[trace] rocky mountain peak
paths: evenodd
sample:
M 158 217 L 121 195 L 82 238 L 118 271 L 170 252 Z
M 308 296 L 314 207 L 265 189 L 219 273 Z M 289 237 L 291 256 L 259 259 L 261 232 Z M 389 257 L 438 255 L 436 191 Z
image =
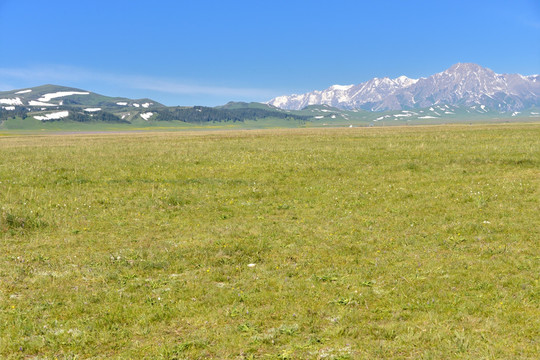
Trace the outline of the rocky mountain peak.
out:
M 498 74 L 489 69 L 473 63 L 457 63 L 446 70 L 426 78 L 413 79 L 403 76 L 392 79 L 385 77 L 372 79 L 354 86 L 345 86 L 335 85 L 325 90 L 312 92 L 298 95 L 283 96 L 270 100 L 268 104 L 291 110 L 298 110 L 310 105 L 325 104 L 344 109 L 362 109 L 374 111 L 410 109 L 429 106 L 436 104 L 461 105 L 483 105 L 500 112 L 511 111 L 518 111 L 530 106 L 540 106 L 540 79 L 539 75 L 524 76 L 513 74 Z

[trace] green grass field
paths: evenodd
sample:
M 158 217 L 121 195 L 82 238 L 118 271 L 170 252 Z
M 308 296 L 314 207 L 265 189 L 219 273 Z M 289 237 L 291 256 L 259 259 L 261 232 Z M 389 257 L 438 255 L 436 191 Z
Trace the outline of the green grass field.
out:
M 314 129 L 74 135 L 0 136 L 0 358 L 11 359 L 443 359 L 538 359 L 540 355 L 540 124 L 534 124 L 332 129 Z

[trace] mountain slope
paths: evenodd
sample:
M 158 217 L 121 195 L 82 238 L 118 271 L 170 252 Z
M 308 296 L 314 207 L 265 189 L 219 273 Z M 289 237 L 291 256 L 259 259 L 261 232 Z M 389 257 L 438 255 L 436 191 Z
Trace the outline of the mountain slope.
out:
M 89 107 L 98 107 L 112 109 L 118 109 L 124 107 L 144 108 L 157 107 L 163 107 L 163 105 L 155 101 L 148 99 L 140 99 L 136 100 L 120 97 L 111 97 L 75 88 L 53 85 L 43 85 L 37 87 L 0 92 L 0 106 L 25 106 L 33 109 L 52 108 L 62 106 Z
M 150 99 L 141 99 L 135 100 L 122 97 L 110 97 L 80 89 L 55 85 L 43 85 L 37 87 L 0 92 L 0 121 L 18 117 L 24 119 L 30 117 L 40 121 L 106 122 L 111 123 L 127 123 L 129 119 L 139 116 L 144 118 L 148 111 L 164 108 L 164 105 Z
M 427 78 L 413 79 L 402 76 L 395 79 L 385 78 L 375 78 L 361 84 L 344 86 L 336 85 L 322 91 L 316 91 L 299 95 L 281 96 L 270 100 L 268 104 L 285 109 L 298 110 L 310 105 L 325 104 L 344 109 L 363 109 L 373 111 L 415 109 L 440 104 L 460 106 L 486 106 L 490 109 L 501 112 L 509 112 L 518 111 L 535 106 L 540 106 L 540 75 L 523 76 L 518 74 L 498 74 L 489 69 L 470 63 L 459 63 L 440 73 L 435 74 Z
M 246 120 L 271 119 L 290 120 L 301 122 L 308 120 L 312 117 L 299 114 L 291 114 L 287 111 L 269 105 L 258 103 L 230 103 L 221 107 L 214 108 L 197 106 L 191 107 L 167 107 L 151 99 L 140 99 L 136 100 L 119 97 L 109 97 L 81 89 L 52 85 L 45 85 L 31 88 L 0 92 L 0 127 L 21 126 L 16 121 L 21 121 L 29 119 L 28 124 L 59 122 L 95 123 L 99 122 L 133 124 L 143 125 L 161 121 L 167 122 L 176 121 L 187 123 L 242 122 Z

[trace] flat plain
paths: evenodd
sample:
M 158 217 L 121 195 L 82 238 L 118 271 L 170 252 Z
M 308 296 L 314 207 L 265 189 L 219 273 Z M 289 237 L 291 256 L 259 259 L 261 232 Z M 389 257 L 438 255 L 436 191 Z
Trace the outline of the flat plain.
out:
M 0 136 L 0 359 L 86 359 L 91 358 L 212 359 L 537 359 L 540 355 L 540 124 L 503 124 L 418 127 L 264 130 L 200 132 L 10 136 Z

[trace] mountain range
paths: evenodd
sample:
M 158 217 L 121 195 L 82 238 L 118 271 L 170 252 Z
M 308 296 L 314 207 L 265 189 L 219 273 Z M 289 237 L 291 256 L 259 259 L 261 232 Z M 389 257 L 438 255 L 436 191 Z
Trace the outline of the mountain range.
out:
M 498 74 L 490 69 L 471 63 L 458 63 L 444 71 L 425 78 L 413 79 L 403 76 L 393 79 L 387 78 L 375 78 L 357 85 L 334 85 L 325 90 L 277 97 L 266 103 L 283 109 L 298 110 L 310 105 L 319 105 L 323 104 L 342 109 L 348 110 L 361 109 L 371 111 L 408 110 L 423 108 L 435 105 L 447 105 L 471 107 L 476 106 L 483 106 L 500 113 L 519 111 L 540 105 L 540 75 L 525 76 L 518 74 Z
M 199 106 L 166 106 L 152 99 L 131 99 L 123 97 L 111 97 L 80 89 L 55 85 L 46 85 L 0 92 L 0 129 L 79 128 L 82 122 L 98 128 L 105 123 L 115 127 L 119 125 L 136 127 L 159 126 L 221 126 L 217 123 L 236 123 L 235 127 L 251 127 L 255 128 L 274 127 L 322 126 L 363 126 L 411 124 L 432 124 L 479 121 L 540 121 L 540 75 L 499 74 L 475 64 L 461 63 L 427 78 L 413 79 L 403 76 L 394 79 L 386 78 L 376 78 L 357 85 L 335 85 L 325 90 L 299 95 L 281 96 L 264 103 L 230 102 L 222 106 L 211 107 Z

